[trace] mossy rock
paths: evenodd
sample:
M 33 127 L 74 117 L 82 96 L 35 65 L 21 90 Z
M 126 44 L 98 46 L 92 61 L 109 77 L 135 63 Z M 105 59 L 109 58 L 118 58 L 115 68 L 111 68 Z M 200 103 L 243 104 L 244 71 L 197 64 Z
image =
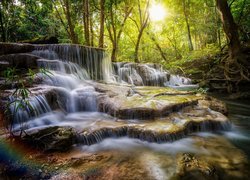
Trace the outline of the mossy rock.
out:
M 23 140 L 32 146 L 39 149 L 47 152 L 50 151 L 66 151 L 70 149 L 75 142 L 77 135 L 76 131 L 74 131 L 74 129 L 70 127 L 60 127 L 57 126 L 53 127 L 49 127 L 44 129 L 31 132 L 28 132 L 23 138 Z

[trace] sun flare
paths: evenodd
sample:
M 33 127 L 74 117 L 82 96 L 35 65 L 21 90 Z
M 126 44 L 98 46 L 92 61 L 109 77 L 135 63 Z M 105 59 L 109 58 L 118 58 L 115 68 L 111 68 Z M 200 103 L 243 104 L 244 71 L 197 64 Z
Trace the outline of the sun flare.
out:
M 149 9 L 149 11 L 150 19 L 153 21 L 160 21 L 164 19 L 166 15 L 166 11 L 162 5 L 158 4 L 156 4 L 152 5 Z

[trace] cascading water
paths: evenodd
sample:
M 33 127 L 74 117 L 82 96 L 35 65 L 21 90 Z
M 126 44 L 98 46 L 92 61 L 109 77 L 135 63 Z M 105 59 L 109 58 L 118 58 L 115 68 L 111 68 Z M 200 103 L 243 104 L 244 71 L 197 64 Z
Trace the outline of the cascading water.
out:
M 114 63 L 114 67 L 116 76 L 116 81 L 120 83 L 126 83 L 139 86 L 169 86 L 169 87 L 181 89 L 186 88 L 198 88 L 198 85 L 193 85 L 191 81 L 191 79 L 187 78 L 177 75 L 173 75 L 168 72 L 169 71 L 164 71 L 161 66 L 158 66 L 154 64 L 141 64 L 129 63 L 125 63 L 117 62 L 119 63 Z
M 238 165 L 242 157 L 232 160 L 232 150 L 226 141 L 218 141 L 214 141 L 221 138 L 221 134 L 225 136 L 230 136 L 231 124 L 225 116 L 217 111 L 221 108 L 214 101 L 211 106 L 205 103 L 210 103 L 205 96 L 187 91 L 178 91 L 172 88 L 148 87 L 149 86 L 168 86 L 176 88 L 193 86 L 190 79 L 170 74 L 159 66 L 151 64 L 117 63 L 112 64 L 108 56 L 104 55 L 103 50 L 75 45 L 47 45 L 38 47 L 31 53 L 42 58 L 36 61 L 39 68 L 50 70 L 46 73 L 37 73 L 33 86 L 29 88 L 30 92 L 29 104 L 27 107 L 24 101 L 10 97 L 9 101 L 13 102 L 10 106 L 13 116 L 14 125 L 12 127 L 17 133 L 24 129 L 29 136 L 24 135 L 23 138 L 31 138 L 49 149 L 64 150 L 65 146 L 71 147 L 72 143 L 78 144 L 74 148 L 84 151 L 83 157 L 91 158 L 91 163 L 81 163 L 86 161 L 74 157 L 68 156 L 70 163 L 63 165 L 63 169 L 67 165 L 86 169 L 87 164 L 97 163 L 99 169 L 99 163 L 108 161 L 111 166 L 111 171 L 105 167 L 102 172 L 113 172 L 113 167 L 118 168 L 122 165 L 128 163 L 133 166 L 141 165 L 146 166 L 147 172 L 153 176 L 148 179 L 166 179 L 170 179 L 181 169 L 182 165 L 193 170 L 193 165 L 203 166 L 204 162 L 199 163 L 201 154 L 197 158 L 192 155 L 188 156 L 182 153 L 202 153 L 205 157 L 209 156 L 216 160 L 222 158 L 222 165 L 226 162 L 236 162 L 235 170 L 239 172 Z M 205 174 L 209 173 L 209 179 L 214 167 L 224 168 L 220 163 L 217 167 L 213 165 L 205 167 Z M 171 173 L 164 167 L 173 153 L 171 164 L 175 169 L 170 169 Z M 231 153 L 229 158 L 223 159 L 225 151 Z M 120 151 L 124 151 L 125 159 L 120 158 Z M 17 108 L 21 102 L 24 108 Z M 217 131 L 218 133 L 207 133 L 210 131 Z M 133 161 L 127 159 L 133 155 Z M 96 158 L 102 151 L 106 151 L 97 158 Z M 212 145 L 212 150 L 206 149 Z M 117 151 L 119 158 L 115 158 Z M 88 156 L 91 152 L 96 154 Z M 114 162 L 115 166 L 112 166 L 112 159 Z M 180 161 L 179 156 L 184 156 Z M 224 143 L 228 146 L 223 148 Z M 176 164 L 181 167 L 176 168 Z M 165 156 L 166 160 L 161 158 Z
M 127 120 L 117 122 L 115 118 L 106 116 L 102 113 L 97 112 L 99 109 L 97 100 L 97 96 L 101 97 L 106 95 L 96 91 L 93 85 L 93 80 L 101 80 L 110 83 L 128 83 L 137 86 L 178 86 L 187 85 L 191 83 L 189 79 L 182 77 L 170 75 L 159 66 L 152 64 L 116 63 L 113 67 L 109 58 L 105 55 L 103 50 L 75 45 L 48 45 L 44 46 L 39 46 L 31 53 L 42 58 L 37 60 L 39 67 L 49 70 L 49 74 L 38 73 L 36 77 L 42 81 L 42 86 L 40 83 L 40 88 L 50 89 L 46 96 L 37 95 L 32 98 L 39 102 L 31 102 L 32 107 L 36 113 L 34 114 L 29 110 L 17 113 L 15 117 L 17 131 L 20 123 L 26 124 L 23 128 L 27 129 L 58 125 L 61 126 L 69 125 L 75 128 L 89 128 L 93 131 L 80 135 L 79 143 L 88 144 L 88 145 L 99 142 L 108 137 L 117 137 L 126 136 L 152 142 L 163 142 L 176 140 L 181 138 L 188 134 L 189 130 L 182 132 L 177 132 L 172 134 L 168 132 L 164 133 L 158 133 L 148 130 L 154 128 L 154 123 L 162 123 L 160 119 L 153 123 L 148 122 L 143 122 L 142 124 L 149 124 L 147 129 L 141 129 L 141 124 L 135 121 L 129 125 Z M 211 125 L 210 121 L 207 121 L 208 126 L 204 127 L 204 123 L 198 124 L 192 124 L 188 127 L 196 131 L 203 130 L 223 130 L 228 128 L 223 127 L 224 121 L 218 126 Z M 159 124 L 167 130 L 172 128 L 167 121 L 162 121 L 167 124 Z M 149 99 L 145 105 L 150 107 L 155 101 Z M 177 126 L 182 126 L 187 122 L 184 118 Z M 75 120 L 77 116 L 81 117 L 81 121 Z M 126 113 L 133 112 L 127 109 Z M 88 118 L 85 118 L 85 114 L 88 114 Z M 146 115 L 140 114 L 144 117 Z
M 35 51 L 33 51 L 33 54 L 39 56 L 43 58 L 52 60 L 59 59 L 65 62 L 71 62 L 78 65 L 86 70 L 91 79 L 96 80 L 103 80 L 104 74 L 102 66 L 103 66 L 103 59 L 104 59 L 106 55 L 103 49 L 96 49 L 94 48 L 77 45 L 46 45 L 44 46 L 37 46 Z
M 26 101 L 24 101 L 18 98 L 18 99 L 15 98 L 11 96 L 10 98 L 10 102 L 14 102 L 10 104 L 10 110 L 14 116 L 13 117 L 13 121 L 14 127 L 11 127 L 15 129 L 16 127 L 15 128 L 16 124 L 18 126 L 21 124 L 23 124 L 32 118 L 36 117 L 38 116 L 52 111 L 44 95 L 37 95 L 39 96 L 34 96 L 30 98 Z
M 97 93 L 94 88 L 86 83 L 91 79 L 98 80 L 109 79 L 108 75 L 104 76 L 102 68 L 106 68 L 109 64 L 101 62 L 105 55 L 103 50 L 97 50 L 92 48 L 77 46 L 72 47 L 67 45 L 57 46 L 59 45 L 52 45 L 48 46 L 38 46 L 36 50 L 31 53 L 42 58 L 37 60 L 38 68 L 46 69 L 48 73 L 38 73 L 36 78 L 43 81 L 39 88 L 46 88 L 53 92 L 57 92 L 54 95 L 58 96 L 56 102 L 51 102 L 52 100 L 48 100 L 46 96 L 31 92 L 31 98 L 27 100 L 28 104 L 12 97 L 10 100 L 16 103 L 11 104 L 10 109 L 13 115 L 14 129 L 18 130 L 20 128 L 24 129 L 29 127 L 27 124 L 31 123 L 38 118 L 42 119 L 43 122 L 36 124 L 40 126 L 43 124 L 49 125 L 50 124 L 54 124 L 53 120 L 40 118 L 49 114 L 54 110 L 56 110 L 49 106 L 56 103 L 57 105 L 56 109 L 60 110 L 67 114 L 82 111 L 97 111 L 96 97 Z M 107 69 L 104 74 L 108 74 Z M 25 108 L 20 108 L 22 104 Z

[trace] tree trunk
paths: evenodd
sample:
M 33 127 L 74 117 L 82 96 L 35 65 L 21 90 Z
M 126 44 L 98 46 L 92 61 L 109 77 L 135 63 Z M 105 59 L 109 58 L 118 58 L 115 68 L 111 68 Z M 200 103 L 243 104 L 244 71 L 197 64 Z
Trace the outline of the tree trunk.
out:
M 99 42 L 99 46 L 100 48 L 104 48 L 104 29 L 105 13 L 105 0 L 100 0 L 100 29 Z
M 58 9 L 54 1 L 52 1 L 53 4 L 56 11 L 56 15 L 58 19 L 59 17 L 61 24 L 62 22 L 62 24 L 64 28 L 67 33 L 68 37 L 72 37 L 71 36 L 66 24 L 65 24 L 59 11 L 58 10 Z
M 134 58 L 136 59 L 134 59 L 136 63 L 137 63 L 141 62 L 139 60 L 138 54 L 140 42 L 143 32 L 141 29 L 140 31 L 137 38 L 135 49 Z
M 188 16 L 189 16 L 187 8 L 189 8 L 189 0 L 188 0 L 188 4 L 186 4 L 186 0 L 183 0 L 183 8 L 185 19 L 187 30 L 188 36 L 188 40 L 189 50 L 192 51 L 193 51 L 194 47 L 193 49 L 193 45 L 192 41 L 190 28 Z
M 221 19 L 225 33 L 229 42 L 229 55 L 231 59 L 233 59 L 239 55 L 240 51 L 240 43 L 239 38 L 237 25 L 235 23 L 229 7 L 227 1 L 228 0 L 216 0 L 216 6 L 221 16 Z
M 84 28 L 85 44 L 88 46 L 90 46 L 90 35 L 89 20 L 89 0 L 83 0 L 83 14 Z
M 71 19 L 70 8 L 69 0 L 64 0 L 64 2 L 66 10 L 65 9 L 66 13 L 66 18 L 68 23 L 71 39 L 72 43 L 77 44 L 78 44 L 78 40 L 74 30 L 74 26 Z
M 112 49 L 111 57 L 111 61 L 114 62 L 116 61 L 117 49 L 117 45 L 115 41 L 112 43 L 113 48 Z
M 167 59 L 164 52 L 163 51 L 161 47 L 153 35 L 152 33 L 151 35 L 148 31 L 147 33 L 151 39 L 155 44 L 156 47 L 160 53 L 160 54 L 163 60 L 164 59 L 167 63 Z
M 141 5 L 139 0 L 138 1 L 138 8 L 140 19 L 140 27 L 137 25 L 139 31 L 139 35 L 138 33 L 135 49 L 134 56 L 134 61 L 137 63 L 141 62 L 139 60 L 139 59 L 138 55 L 140 42 L 144 31 L 148 24 L 149 18 L 148 8 L 149 6 L 149 1 L 146 2 L 146 6 L 143 14 L 142 12 Z
M 93 21 L 91 11 L 89 11 L 89 23 L 90 35 L 89 33 L 90 40 L 90 44 L 93 48 L 95 46 L 94 43 L 94 36 Z
M 0 23 L 2 34 L 1 33 L 2 39 L 2 41 L 5 42 L 6 40 L 4 27 L 3 20 L 3 15 L 1 6 L 2 6 L 0 3 Z
M 122 22 L 120 26 L 117 25 L 116 22 L 115 17 L 116 19 L 114 12 L 113 5 L 112 3 L 109 9 L 110 10 L 109 12 L 110 24 L 107 28 L 109 35 L 109 37 L 112 43 L 112 51 L 111 58 L 112 62 L 115 62 L 119 46 L 119 43 L 126 21 L 131 13 L 133 8 L 131 7 L 126 7 L 124 10 L 124 17 Z M 121 28 L 118 28 L 119 26 Z

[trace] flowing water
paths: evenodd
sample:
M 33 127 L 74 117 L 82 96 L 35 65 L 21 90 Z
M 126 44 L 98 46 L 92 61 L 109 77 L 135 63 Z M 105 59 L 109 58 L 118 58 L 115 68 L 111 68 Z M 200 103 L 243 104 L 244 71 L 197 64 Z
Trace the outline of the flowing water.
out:
M 102 130 L 97 132 L 94 142 L 99 142 L 104 137 L 113 137 L 126 136 L 130 133 L 131 138 L 137 135 L 131 135 L 132 130 L 124 126 L 129 123 L 140 126 L 141 122 L 132 119 L 130 120 L 122 121 L 103 113 L 98 112 L 97 96 L 100 95 L 91 84 L 92 80 L 103 80 L 110 83 L 128 83 L 135 85 L 135 81 L 143 83 L 140 85 L 149 85 L 156 86 L 165 85 L 173 87 L 185 88 L 191 86 L 196 86 L 191 84 L 191 80 L 177 75 L 172 75 L 165 71 L 159 66 L 151 64 L 145 64 L 139 65 L 132 63 L 116 63 L 113 70 L 112 65 L 103 50 L 79 46 L 59 45 L 50 45 L 48 46 L 40 46 L 32 53 L 42 58 L 38 60 L 38 64 L 41 68 L 45 68 L 50 71 L 51 75 L 38 74 L 38 77 L 43 80 L 43 86 L 48 89 L 52 89 L 56 94 L 49 96 L 57 96 L 56 103 L 47 101 L 49 95 L 35 95 L 30 98 L 30 106 L 24 110 L 20 109 L 15 113 L 14 120 L 15 124 L 14 127 L 17 131 L 20 128 L 31 129 L 57 125 L 62 126 L 71 126 L 79 129 L 90 128 L 94 129 L 98 127 L 111 127 L 120 129 L 119 131 L 107 133 L 110 135 L 104 135 L 108 132 Z M 232 131 L 224 133 L 224 136 L 232 140 L 240 138 L 243 142 L 248 140 L 248 135 L 239 123 L 248 123 L 249 116 L 245 115 L 247 112 L 248 105 L 243 106 L 230 103 L 229 110 L 231 111 L 230 117 L 234 123 Z M 150 129 L 159 126 L 169 128 L 171 127 L 160 118 L 152 123 L 142 122 L 142 124 L 149 124 Z M 209 125 L 205 124 L 198 128 L 204 130 L 211 130 Z M 221 127 L 217 127 L 216 130 L 221 130 L 228 129 L 227 124 L 222 124 Z M 179 125 L 183 124 L 187 121 L 180 116 Z M 18 103 L 11 105 L 11 111 L 14 112 Z M 180 139 L 183 135 L 174 135 L 178 137 L 171 137 L 172 140 Z M 139 139 L 151 141 L 149 137 L 139 138 Z M 178 118 L 177 114 L 173 122 L 176 123 Z M 242 111 L 235 111 L 235 107 Z M 162 140 L 154 140 L 159 142 Z
M 160 127 L 164 130 L 168 130 L 173 124 L 177 126 L 186 123 L 181 113 L 176 113 L 176 118 L 172 120 L 171 124 L 163 119 L 159 118 L 153 121 L 143 121 L 135 119 L 121 120 L 104 113 L 98 112 L 97 96 L 100 95 L 92 85 L 94 81 L 99 80 L 109 83 L 121 83 L 130 84 L 134 86 L 138 85 L 157 86 L 168 86 L 181 89 L 183 88 L 198 87 L 191 84 L 191 80 L 177 75 L 172 75 L 158 67 L 154 65 L 142 65 L 136 66 L 132 63 L 118 63 L 113 66 L 103 51 L 91 48 L 52 45 L 50 46 L 41 46 L 32 53 L 42 58 L 37 62 L 41 68 L 45 68 L 50 71 L 51 75 L 38 74 L 37 77 L 43 81 L 38 87 L 52 90 L 52 95 L 48 94 L 41 94 L 35 95 L 30 98 L 30 107 L 14 112 L 18 103 L 11 106 L 11 111 L 15 113 L 14 120 L 15 124 L 13 128 L 18 131 L 20 129 L 25 129 L 29 131 L 51 126 L 70 126 L 80 130 L 88 128 L 95 133 L 82 135 L 78 140 L 80 145 L 77 147 L 80 151 L 93 153 L 106 151 L 125 152 L 130 153 L 130 156 L 143 163 L 145 167 L 155 179 L 167 179 L 172 177 L 176 167 L 176 155 L 184 153 L 190 153 L 198 155 L 202 159 L 217 157 L 226 160 L 237 151 L 231 146 L 227 144 L 227 140 L 231 141 L 233 144 L 243 151 L 250 157 L 250 107 L 247 102 L 241 103 L 230 101 L 226 101 L 229 109 L 229 118 L 233 123 L 233 127 L 231 131 L 220 131 L 216 133 L 195 133 L 187 137 L 186 134 L 174 134 L 174 137 L 155 135 L 148 132 L 144 134 L 136 134 L 144 128 L 149 128 L 154 130 Z M 205 131 L 214 130 L 228 130 L 228 124 L 222 124 L 217 128 L 204 124 L 197 128 Z M 234 157 L 241 159 L 242 155 Z M 233 151 L 227 154 L 228 149 Z M 204 141 L 209 144 L 204 146 Z M 212 162 L 219 163 L 216 159 Z M 51 97 L 57 96 L 56 100 Z M 220 149 L 216 150 L 219 145 Z
M 231 100 L 225 97 L 221 96 L 220 97 L 216 96 L 215 97 L 219 98 L 224 101 L 227 105 L 229 113 L 228 117 L 233 123 L 233 127 L 232 131 L 223 134 L 227 138 L 235 145 L 239 148 L 243 150 L 247 155 L 249 160 L 250 160 L 250 105 L 248 100 Z

